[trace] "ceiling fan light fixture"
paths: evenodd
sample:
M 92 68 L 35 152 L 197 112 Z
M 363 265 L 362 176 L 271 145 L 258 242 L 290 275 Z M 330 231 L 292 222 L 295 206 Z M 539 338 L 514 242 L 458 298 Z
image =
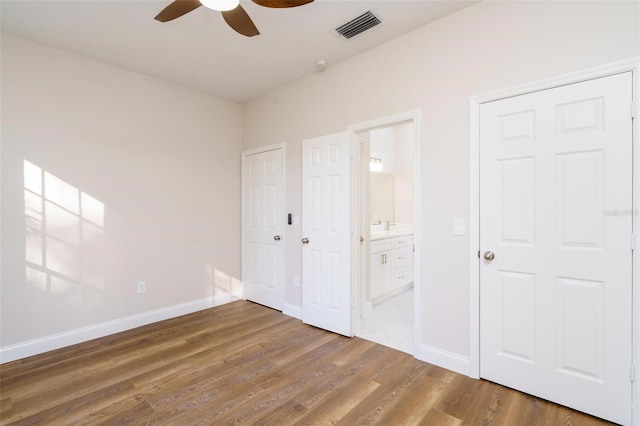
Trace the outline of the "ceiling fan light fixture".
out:
M 206 7 L 213 10 L 220 11 L 228 11 L 236 8 L 239 4 L 239 0 L 200 0 L 201 3 Z

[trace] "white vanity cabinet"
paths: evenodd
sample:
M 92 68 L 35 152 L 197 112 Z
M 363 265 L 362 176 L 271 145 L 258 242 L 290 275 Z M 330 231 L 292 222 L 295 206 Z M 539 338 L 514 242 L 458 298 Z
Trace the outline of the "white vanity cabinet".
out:
M 379 238 L 371 241 L 370 248 L 370 299 L 373 301 L 384 299 L 386 296 L 390 296 L 402 289 L 412 282 L 413 254 L 413 235 L 401 236 Z M 411 245 L 407 244 L 411 241 Z
M 393 274 L 392 265 L 393 258 L 391 254 L 393 246 L 392 239 L 382 239 L 370 242 L 370 298 L 374 299 L 385 293 L 388 287 L 387 283 L 391 282 Z

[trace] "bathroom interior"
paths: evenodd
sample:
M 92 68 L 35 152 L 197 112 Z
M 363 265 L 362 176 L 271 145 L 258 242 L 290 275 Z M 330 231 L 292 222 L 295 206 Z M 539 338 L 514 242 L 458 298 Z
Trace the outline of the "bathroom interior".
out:
M 360 320 L 358 336 L 410 354 L 414 354 L 414 194 L 414 123 L 410 121 L 385 127 L 367 130 L 358 134 L 362 145 L 363 164 L 369 164 L 368 168 L 363 168 L 362 179 L 364 189 L 362 199 L 362 212 L 364 216 L 365 252 L 363 259 L 362 287 L 360 293 Z

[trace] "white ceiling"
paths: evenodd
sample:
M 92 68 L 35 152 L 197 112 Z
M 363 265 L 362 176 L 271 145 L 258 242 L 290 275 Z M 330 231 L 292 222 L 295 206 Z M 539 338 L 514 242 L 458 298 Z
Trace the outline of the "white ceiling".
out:
M 247 0 L 242 0 L 241 4 L 252 18 L 262 35 L 249 38 L 240 35 L 227 26 L 219 12 L 201 7 L 171 22 L 161 23 L 152 18 L 173 0 L 0 0 L 2 32 L 45 44 L 237 102 L 245 102 L 278 87 L 315 72 L 317 60 L 325 60 L 328 66 L 367 50 L 472 4 L 473 1 L 446 0 L 442 1 L 425 0 L 419 1 L 391 0 L 381 1 L 346 0 L 319 0 L 301 7 L 286 9 L 265 8 Z M 368 10 L 379 17 L 383 23 L 349 40 L 342 38 L 333 30 Z

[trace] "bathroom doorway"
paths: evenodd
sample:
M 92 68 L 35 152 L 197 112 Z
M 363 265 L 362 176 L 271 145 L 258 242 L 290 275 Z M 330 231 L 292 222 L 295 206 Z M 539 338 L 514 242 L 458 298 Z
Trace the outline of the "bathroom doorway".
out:
M 419 291 L 416 256 L 418 206 L 417 197 L 418 174 L 417 165 L 418 128 L 416 116 L 410 115 L 391 118 L 355 130 L 360 161 L 357 183 L 360 188 L 358 216 L 359 228 L 361 234 L 359 256 L 360 273 L 355 294 L 356 304 L 355 334 L 359 337 L 414 355 L 416 354 L 416 339 L 419 323 Z

